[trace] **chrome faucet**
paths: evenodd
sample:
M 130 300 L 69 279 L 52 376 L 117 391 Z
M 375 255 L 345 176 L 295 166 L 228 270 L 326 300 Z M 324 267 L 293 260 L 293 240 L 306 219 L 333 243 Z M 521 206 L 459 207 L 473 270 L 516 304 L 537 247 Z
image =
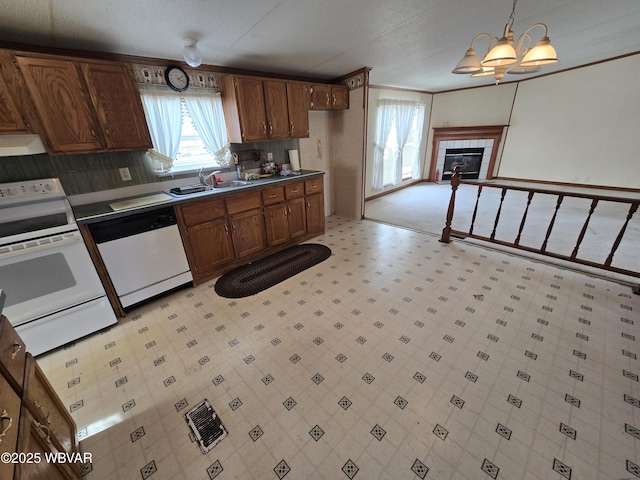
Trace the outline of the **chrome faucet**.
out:
M 202 167 L 199 172 L 198 176 L 201 184 L 206 186 L 210 186 L 214 188 L 217 187 L 218 183 L 216 177 L 217 174 L 222 173 L 219 170 L 211 172 L 211 173 L 205 176 L 202 172 L 204 167 Z M 212 183 L 208 183 L 210 178 L 212 179 Z

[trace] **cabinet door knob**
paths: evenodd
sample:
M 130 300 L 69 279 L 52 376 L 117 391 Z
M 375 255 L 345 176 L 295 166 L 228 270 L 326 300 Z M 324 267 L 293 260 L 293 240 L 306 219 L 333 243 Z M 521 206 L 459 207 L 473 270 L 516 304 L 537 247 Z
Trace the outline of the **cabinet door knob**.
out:
M 14 360 L 17 354 L 21 351 L 22 347 L 22 344 L 15 342 L 13 346 L 14 347 L 14 351 L 11 356 L 11 360 Z M 15 348 L 16 347 L 18 348 Z
M 46 435 L 46 439 L 45 439 L 47 443 L 50 443 L 50 428 L 43 425 L 39 422 L 35 420 L 33 422 L 33 425 L 41 430 L 47 430 L 44 432 Z
M 41 404 L 39 404 L 35 399 L 33 402 L 36 407 L 37 408 L 41 410 L 46 416 L 47 423 L 50 424 L 51 422 L 50 415 L 48 411 L 49 410 L 44 409 Z
M 266 134 L 267 134 L 267 126 L 265 121 L 263 121 L 263 133 Z
M 8 415 L 8 412 L 4 409 L 3 408 L 2 413 L 0 416 L 0 420 L 3 422 L 8 419 L 8 424 L 6 428 L 0 434 L 0 443 L 1 445 L 3 439 L 8 431 L 11 427 L 13 422 L 12 418 Z

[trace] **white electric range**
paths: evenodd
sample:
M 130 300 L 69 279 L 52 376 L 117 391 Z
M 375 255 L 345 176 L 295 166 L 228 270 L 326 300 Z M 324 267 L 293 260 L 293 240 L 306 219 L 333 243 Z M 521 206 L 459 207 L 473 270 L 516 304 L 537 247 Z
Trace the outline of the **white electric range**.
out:
M 83 240 L 64 191 L 58 179 L 47 179 L 0 184 L 0 289 L 7 295 L 3 313 L 15 328 L 31 353 L 37 355 L 61 346 L 116 323 L 116 318 Z

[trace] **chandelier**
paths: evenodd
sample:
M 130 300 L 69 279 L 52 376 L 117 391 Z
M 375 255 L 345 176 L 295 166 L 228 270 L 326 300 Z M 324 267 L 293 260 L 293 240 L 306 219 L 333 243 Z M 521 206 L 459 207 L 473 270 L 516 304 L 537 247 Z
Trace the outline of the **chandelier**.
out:
M 470 74 L 474 77 L 489 76 L 494 76 L 497 85 L 506 73 L 513 74 L 525 74 L 538 72 L 541 66 L 557 62 L 557 54 L 547 35 L 547 26 L 541 22 L 531 25 L 518 39 L 514 45 L 514 34 L 512 28 L 514 22 L 515 8 L 518 0 L 514 0 L 511 14 L 505 27 L 503 37 L 498 39 L 487 33 L 480 33 L 473 38 L 469 47 L 464 56 L 457 64 L 452 73 L 457 74 Z M 481 61 L 473 48 L 474 40 L 485 36 L 489 38 L 488 50 Z M 530 32 L 537 28 L 544 28 L 544 34 L 534 46 Z

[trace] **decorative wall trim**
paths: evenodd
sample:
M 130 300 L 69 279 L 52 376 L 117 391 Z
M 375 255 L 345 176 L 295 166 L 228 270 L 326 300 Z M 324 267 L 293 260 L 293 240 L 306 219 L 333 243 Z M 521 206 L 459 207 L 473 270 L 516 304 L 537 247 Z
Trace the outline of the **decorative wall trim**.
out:
M 357 70 L 335 80 L 333 83 L 345 85 L 351 90 L 358 88 L 362 88 L 369 85 L 369 73 L 372 68 L 364 67 L 364 68 Z
M 164 74 L 166 67 L 162 66 L 152 65 L 133 64 L 135 77 L 138 84 L 159 85 L 166 85 Z M 201 88 L 218 89 L 220 75 L 214 72 L 200 71 L 188 68 L 183 68 L 189 77 L 189 88 Z

